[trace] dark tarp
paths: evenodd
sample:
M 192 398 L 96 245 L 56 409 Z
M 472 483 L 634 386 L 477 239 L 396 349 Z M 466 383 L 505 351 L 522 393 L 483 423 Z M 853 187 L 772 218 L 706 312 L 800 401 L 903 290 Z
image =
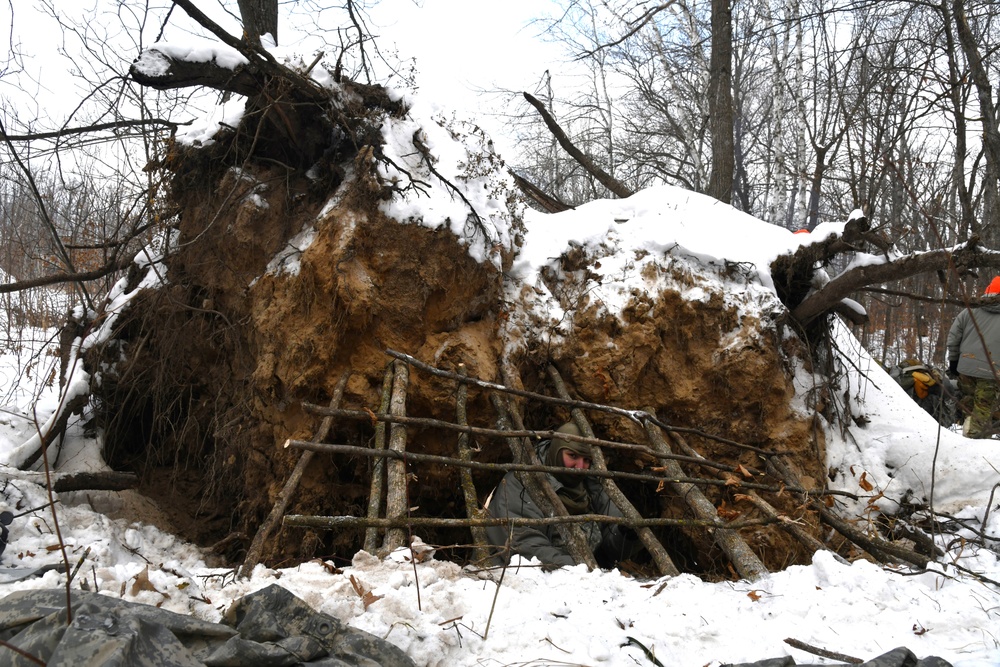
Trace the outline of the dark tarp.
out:
M 919 659 L 909 650 L 904 647 L 899 647 L 871 660 L 861 663 L 826 663 L 823 667 L 953 667 L 949 662 L 934 656 Z M 796 663 L 792 657 L 767 659 L 756 662 L 725 665 L 721 667 L 820 667 L 816 665 L 808 665 Z
M 17 591 L 0 599 L 0 640 L 53 667 L 279 667 L 303 664 L 324 667 L 415 667 L 413 663 L 399 648 L 368 633 L 348 627 L 338 619 L 312 610 L 307 604 L 282 587 L 273 585 L 234 601 L 221 623 L 212 623 L 150 606 L 89 592 L 74 591 L 72 595 L 73 622 L 67 626 L 66 591 L 56 589 Z M 41 663 L 0 645 L 0 664 L 30 667 Z

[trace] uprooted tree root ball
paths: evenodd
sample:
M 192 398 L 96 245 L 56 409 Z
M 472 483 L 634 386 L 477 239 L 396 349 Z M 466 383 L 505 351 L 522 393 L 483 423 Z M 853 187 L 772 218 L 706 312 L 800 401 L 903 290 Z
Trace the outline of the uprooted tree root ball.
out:
M 174 177 L 170 208 L 177 211 L 164 285 L 135 299 L 120 321 L 114 344 L 90 351 L 89 365 L 106 367 L 96 401 L 109 464 L 142 474 L 142 491 L 159 502 L 188 538 L 215 549 L 228 563 L 239 563 L 301 455 L 284 442 L 313 439 L 322 419 L 304 406 L 329 404 L 341 376 L 350 373 L 340 406 L 379 413 L 390 350 L 399 350 L 434 367 L 493 382 L 507 381 L 518 389 L 555 396 L 545 370 L 552 363 L 579 400 L 653 412 L 661 421 L 682 429 L 677 438 L 722 468 L 683 462 L 686 473 L 716 481 L 703 490 L 725 519 L 762 517 L 738 482 L 760 482 L 770 504 L 815 536 L 820 534 L 818 517 L 768 473 L 759 450 L 780 451 L 804 488 L 820 489 L 824 472 L 822 429 L 790 407 L 794 393 L 784 345 L 774 324 L 743 318 L 719 296 L 688 302 L 675 289 L 636 296 L 619 319 L 583 300 L 573 312 L 572 336 L 550 336 L 543 326 L 522 328 L 512 345 L 505 277 L 512 256 L 481 262 L 470 257 L 467 241 L 447 229 L 396 222 L 381 206 L 397 194 L 401 184 L 382 179 L 377 128 L 388 111 L 355 104 L 349 124 L 328 114 L 336 144 L 308 147 L 334 176 L 319 181 L 304 162 L 250 152 L 251 125 L 220 133 L 210 148 L 176 148 L 165 165 Z M 318 454 L 310 463 L 289 505 L 288 514 L 365 516 L 374 460 L 361 456 Z M 319 531 L 285 526 L 270 537 L 263 554 L 268 565 L 287 565 L 314 557 L 348 560 L 362 547 L 364 530 Z M 413 515 L 449 518 L 467 515 L 457 470 L 445 465 L 411 465 L 407 491 Z M 720 579 L 735 574 L 707 530 L 695 525 L 655 529 L 680 570 Z M 406 415 L 455 423 L 457 381 L 412 369 L 406 395 Z M 773 523 L 740 530 L 770 570 L 808 561 L 812 552 Z M 687 504 L 663 485 L 627 481 L 621 486 L 645 517 L 692 518 Z M 406 427 L 406 451 L 455 457 L 458 434 L 426 423 Z M 625 417 L 588 411 L 599 439 L 645 443 L 641 426 Z M 369 447 L 376 433 L 376 422 L 336 418 L 324 442 Z M 424 542 L 452 546 L 438 555 L 466 562 L 472 555 L 467 528 L 422 528 Z M 570 417 L 566 407 L 523 398 L 518 402 L 528 428 L 551 429 Z M 469 386 L 467 414 L 471 426 L 494 429 L 498 420 L 488 390 Z M 656 474 L 660 463 L 652 456 L 609 450 L 611 469 Z M 512 453 L 504 438 L 473 437 L 476 462 L 510 462 Z M 503 473 L 477 470 L 473 476 L 480 504 Z

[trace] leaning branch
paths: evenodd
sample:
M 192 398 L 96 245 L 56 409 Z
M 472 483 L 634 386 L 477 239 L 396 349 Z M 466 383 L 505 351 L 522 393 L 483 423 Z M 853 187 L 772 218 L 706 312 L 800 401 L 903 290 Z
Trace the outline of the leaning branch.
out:
M 524 92 L 523 96 L 540 114 L 549 130 L 557 140 L 562 148 L 601 183 L 612 192 L 622 198 L 626 198 L 634 194 L 632 190 L 595 164 L 592 159 L 575 146 L 545 107 L 543 103 L 529 93 Z
M 822 288 L 807 296 L 791 313 L 798 322 L 805 324 L 828 310 L 852 293 L 869 286 L 897 280 L 927 272 L 947 270 L 952 264 L 966 268 L 986 267 L 1000 268 L 1000 251 L 978 248 L 970 243 L 953 249 L 945 249 L 913 254 L 890 260 L 857 266 L 846 270 L 834 278 Z
M 145 59 L 155 59 L 158 64 L 166 67 L 161 74 L 151 74 L 156 68 L 137 67 L 134 63 L 130 70 L 130 76 L 139 84 L 161 90 L 201 85 L 249 96 L 257 95 L 264 89 L 263 78 L 272 77 L 290 83 L 305 101 L 321 102 L 328 97 L 315 82 L 280 64 L 267 52 L 229 34 L 200 10 L 189 0 L 173 0 L 174 4 L 178 5 L 193 19 L 227 45 L 236 50 L 247 59 L 248 65 L 231 69 L 225 68 L 212 63 L 193 63 L 176 60 L 155 49 L 147 49 L 140 56 L 140 63 Z
M 136 119 L 97 124 L 82 127 L 66 128 L 49 132 L 32 133 L 20 135 L 1 134 L 0 140 L 16 142 L 54 139 L 109 130 L 127 129 L 134 127 L 159 126 L 175 131 L 179 126 L 191 123 L 180 123 L 158 119 Z
M 70 273 L 63 272 L 37 278 L 10 283 L 0 284 L 0 294 L 7 293 L 12 293 L 28 289 L 70 282 L 76 283 L 97 280 L 117 271 L 126 269 L 132 262 L 132 258 L 123 258 L 116 261 L 112 261 L 97 269 L 91 271 Z

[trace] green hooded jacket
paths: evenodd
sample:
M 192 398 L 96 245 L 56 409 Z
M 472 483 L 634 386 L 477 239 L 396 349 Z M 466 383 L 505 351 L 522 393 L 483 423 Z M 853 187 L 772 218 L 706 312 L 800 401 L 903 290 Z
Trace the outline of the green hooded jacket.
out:
M 544 564 L 560 566 L 577 564 L 566 548 L 555 524 L 541 527 L 523 527 L 495 526 L 487 527 L 486 532 L 494 551 L 495 559 L 500 565 L 509 561 L 509 554 L 516 553 L 526 558 L 536 558 Z M 500 482 L 487 502 L 487 511 L 490 516 L 498 518 L 541 518 L 545 516 L 531 498 L 519 478 L 520 473 L 510 472 Z M 621 525 L 591 522 L 580 524 L 599 565 L 610 567 L 627 555 L 626 539 Z M 604 491 L 599 481 L 594 478 L 585 478 L 584 482 L 590 500 L 588 513 L 619 517 L 623 516 Z M 552 441 L 546 440 L 535 446 L 539 459 L 544 462 Z M 557 494 L 564 484 L 551 475 L 546 475 Z M 510 540 L 510 549 L 505 548 Z

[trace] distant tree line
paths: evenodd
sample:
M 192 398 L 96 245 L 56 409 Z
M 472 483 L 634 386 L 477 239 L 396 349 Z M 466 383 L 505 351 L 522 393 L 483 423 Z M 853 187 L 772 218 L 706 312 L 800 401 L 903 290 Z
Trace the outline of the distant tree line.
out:
M 997 132 L 996 106 L 990 82 L 998 75 L 996 5 L 952 0 L 934 3 L 910 1 L 780 0 L 663 2 L 654 6 L 633 1 L 559 0 L 563 10 L 548 29 L 587 70 L 586 82 L 550 71 L 529 93 L 542 100 L 574 141 L 606 171 L 634 190 L 664 182 L 715 195 L 730 192 L 727 202 L 759 218 L 791 229 L 812 228 L 821 220 L 842 220 L 855 207 L 864 206 L 870 219 L 883 221 L 895 239 L 907 238 L 914 248 L 978 235 L 992 246 L 1000 233 L 985 222 L 996 217 L 998 149 L 990 144 Z M 521 125 L 523 154 L 517 164 L 538 185 L 574 205 L 610 193 L 557 149 L 537 114 L 526 105 Z M 712 103 L 718 77 L 731 80 L 732 115 Z M 725 10 L 730 42 L 729 50 L 716 46 L 712 17 Z M 712 174 L 719 159 L 732 160 L 730 183 L 714 187 Z M 728 68 L 712 60 L 719 51 L 729 54 Z M 720 142 L 732 152 L 719 158 L 713 149 Z

